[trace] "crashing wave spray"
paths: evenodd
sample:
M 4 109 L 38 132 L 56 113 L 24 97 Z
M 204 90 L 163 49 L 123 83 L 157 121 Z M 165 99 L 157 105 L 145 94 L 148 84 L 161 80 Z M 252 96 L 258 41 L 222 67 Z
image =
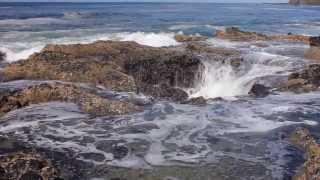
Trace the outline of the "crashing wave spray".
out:
M 244 95 L 247 95 L 250 90 L 255 82 L 257 80 L 262 77 L 278 74 L 276 73 L 283 71 L 287 67 L 282 67 L 274 63 L 277 61 L 279 62 L 282 60 L 288 59 L 286 57 L 274 55 L 268 53 L 260 52 L 255 53 L 249 54 L 244 56 L 240 66 L 238 67 L 233 66 L 230 62 L 221 62 L 206 60 L 202 61 L 205 67 L 201 73 L 202 80 L 197 84 L 195 89 L 190 94 L 191 97 L 198 97 L 202 96 L 205 98 L 228 97 L 232 97 Z

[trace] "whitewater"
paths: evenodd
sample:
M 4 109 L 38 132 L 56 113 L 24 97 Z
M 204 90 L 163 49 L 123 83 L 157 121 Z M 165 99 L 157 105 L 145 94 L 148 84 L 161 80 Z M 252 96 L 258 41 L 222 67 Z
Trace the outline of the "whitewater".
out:
M 20 140 L 31 145 L 61 152 L 72 152 L 75 158 L 98 166 L 106 164 L 115 167 L 150 170 L 157 169 L 168 172 L 167 167 L 201 167 L 206 170 L 211 168 L 224 175 L 231 173 L 228 169 L 218 169 L 233 164 L 239 167 L 253 168 L 253 172 L 248 173 L 239 169 L 232 172 L 241 176 L 256 179 L 282 179 L 288 175 L 294 174 L 296 162 L 302 161 L 296 157 L 299 153 L 282 137 L 286 137 L 289 131 L 301 126 L 306 127 L 315 132 L 319 129 L 320 105 L 320 93 L 316 92 L 301 94 L 285 92 L 273 92 L 269 96 L 262 98 L 254 98 L 247 95 L 255 83 L 271 86 L 276 83 L 281 83 L 292 72 L 314 62 L 303 58 L 303 52 L 309 47 L 304 44 L 272 41 L 234 42 L 214 38 L 215 31 L 231 26 L 236 26 L 248 30 L 272 34 L 285 34 L 290 32 L 299 34 L 316 35 L 320 31 L 319 7 L 294 7 L 286 5 L 264 4 L 255 5 L 223 4 L 169 4 L 163 3 L 155 4 L 143 3 L 123 4 L 119 3 L 103 4 L 54 4 L 48 3 L 23 6 L 18 3 L 0 4 L 0 51 L 6 54 L 5 63 L 23 61 L 33 54 L 39 52 L 48 44 L 84 44 L 102 40 L 123 41 L 133 41 L 139 44 L 154 47 L 178 47 L 184 44 L 174 39 L 175 34 L 204 35 L 209 37 L 204 43 L 210 47 L 234 49 L 239 51 L 243 60 L 237 69 L 230 63 L 213 61 L 204 57 L 200 59 L 204 66 L 194 87 L 186 90 L 190 98 L 203 97 L 209 100 L 207 106 L 197 106 L 164 101 L 159 101 L 142 112 L 131 115 L 93 118 L 82 112 L 73 104 L 57 102 L 33 105 L 9 113 L 1 119 L 6 122 L 0 126 L 0 134 L 10 134 Z M 100 148 L 106 145 L 111 146 L 135 147 L 121 161 Z M 145 95 L 111 91 L 97 87 L 102 92 L 116 98 L 130 98 L 152 103 L 152 98 Z M 1 83 L 1 87 L 16 87 L 37 82 L 25 80 L 13 82 Z M 37 12 L 37 8 L 46 8 L 49 12 Z M 88 139 L 93 142 L 87 144 Z

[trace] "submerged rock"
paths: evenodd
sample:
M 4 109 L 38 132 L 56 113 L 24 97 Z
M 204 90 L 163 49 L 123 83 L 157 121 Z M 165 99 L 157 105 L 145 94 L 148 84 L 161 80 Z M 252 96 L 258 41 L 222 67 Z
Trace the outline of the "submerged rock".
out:
M 49 102 L 54 101 L 70 102 L 79 105 L 80 109 L 86 112 L 95 116 L 114 115 L 124 114 L 137 111 L 138 107 L 128 102 L 117 101 L 113 100 L 106 99 L 97 95 L 89 90 L 82 88 L 72 84 L 67 83 L 55 82 L 40 82 L 34 84 L 28 85 L 21 88 L 10 89 L 5 87 L 0 88 L 0 116 L 4 114 L 13 110 L 21 108 L 32 104 L 36 104 Z
M 292 178 L 295 180 L 318 180 L 320 177 L 320 146 L 313 137 L 312 137 L 307 129 L 301 129 L 297 131 L 291 136 L 291 141 L 297 146 L 305 151 L 306 157 L 306 161 L 303 166 L 303 168 L 299 171 L 295 177 Z
M 200 97 L 192 98 L 184 102 L 186 104 L 197 105 L 202 106 L 207 105 L 207 100 L 203 97 L 202 96 Z
M 174 37 L 176 41 L 181 42 L 189 42 L 200 41 L 204 41 L 208 39 L 208 37 L 197 35 L 192 35 L 176 34 L 178 35 L 174 35 L 176 36 Z
M 320 64 L 312 64 L 314 65 L 310 65 L 303 70 L 299 72 L 296 72 L 289 75 L 288 80 L 279 88 L 282 90 L 286 90 L 296 92 L 308 92 L 318 90 L 318 89 L 320 85 Z
M 51 163 L 39 154 L 35 152 L 18 152 L 12 153 L 6 155 L 0 156 L 0 180 L 55 180 L 61 180 L 59 177 L 59 173 Z
M 234 41 L 266 41 L 270 40 L 279 41 L 301 42 L 306 43 L 304 44 L 309 44 L 309 41 L 310 37 L 308 36 L 302 35 L 298 35 L 289 33 L 286 35 L 269 35 L 271 36 L 264 34 L 255 32 L 243 31 L 236 27 L 228 27 L 230 28 L 226 28 L 226 30 L 218 30 L 215 36 L 222 39 L 226 39 Z
M 161 96 L 165 94 L 166 98 L 169 94 L 151 91 L 156 86 L 163 84 L 171 88 L 180 87 L 185 88 L 192 87 L 196 78 L 197 78 L 199 69 L 203 66 L 199 58 L 187 52 L 174 49 L 164 48 L 155 48 L 141 45 L 131 42 L 100 41 L 90 44 L 60 45 L 49 45 L 40 52 L 35 54 L 26 60 L 11 64 L 2 71 L 2 75 L 6 81 L 21 79 L 52 80 L 57 80 L 90 83 L 97 85 L 102 85 L 107 88 L 118 91 L 124 91 L 141 92 L 150 95 L 157 94 Z M 176 94 L 170 94 L 174 99 Z
M 259 97 L 260 98 L 268 96 L 270 93 L 269 88 L 261 84 L 254 84 L 249 93 L 249 95 L 256 97 Z

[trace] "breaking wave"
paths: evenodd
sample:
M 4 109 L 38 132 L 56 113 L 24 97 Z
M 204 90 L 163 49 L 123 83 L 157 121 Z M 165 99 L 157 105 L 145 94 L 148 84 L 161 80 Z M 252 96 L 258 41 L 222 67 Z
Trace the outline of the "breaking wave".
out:
M 86 43 L 91 43 L 100 40 L 104 40 L 127 41 L 133 41 L 138 43 L 144 45 L 155 47 L 174 46 L 179 44 L 174 38 L 175 33 L 159 33 L 135 32 L 133 33 L 125 32 L 123 33 L 109 33 L 93 35 L 86 36 L 80 37 L 73 37 L 52 39 L 43 37 L 42 39 L 36 39 L 33 43 L 27 42 L 23 43 L 21 42 L 14 44 L 10 43 L 5 43 L 0 46 L 0 51 L 6 52 L 6 59 L 8 62 L 12 62 L 28 58 L 31 55 L 36 52 L 38 52 L 47 44 L 63 44 Z

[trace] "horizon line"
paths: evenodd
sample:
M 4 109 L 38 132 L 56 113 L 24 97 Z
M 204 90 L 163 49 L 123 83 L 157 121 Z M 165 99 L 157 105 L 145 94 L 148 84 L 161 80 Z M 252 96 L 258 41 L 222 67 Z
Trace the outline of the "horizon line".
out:
M 46 1 L 0 1 L 0 3 L 195 3 L 193 4 L 199 3 L 203 3 L 222 4 L 289 4 L 285 2 L 216 2 L 200 1 L 196 2 L 188 1 L 172 1 L 168 2 L 158 1 L 138 1 L 140 2 L 129 1 L 123 0 L 125 1 L 108 1 L 110 2 L 104 1 L 92 1 L 88 2 L 82 1 L 67 1 L 69 2 L 61 1 L 56 1 L 52 2 Z

